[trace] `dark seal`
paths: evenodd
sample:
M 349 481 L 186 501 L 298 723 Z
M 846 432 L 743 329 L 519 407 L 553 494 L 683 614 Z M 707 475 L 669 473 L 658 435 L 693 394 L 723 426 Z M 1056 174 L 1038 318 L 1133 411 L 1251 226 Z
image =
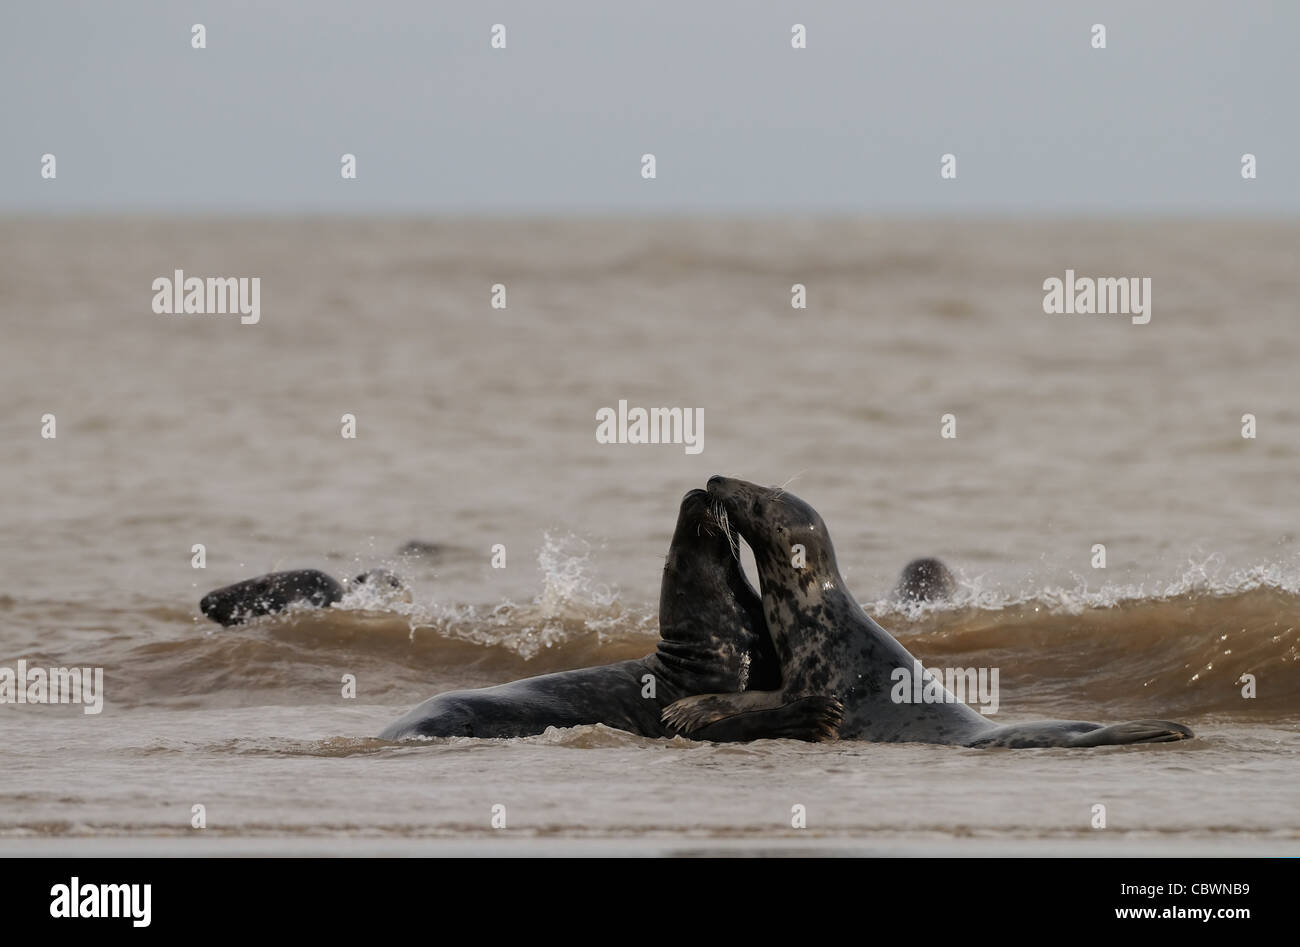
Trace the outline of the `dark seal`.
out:
M 686 695 L 760 688 L 770 692 L 780 681 L 777 659 L 762 618 L 760 601 L 741 570 L 735 534 L 703 490 L 693 490 L 683 498 L 662 578 L 659 621 L 661 638 L 656 651 L 646 657 L 598 667 L 553 673 L 490 687 L 443 693 L 424 702 L 380 732 L 380 739 L 457 736 L 503 738 L 542 733 L 546 728 L 599 724 L 649 737 L 671 737 L 677 732 L 660 720 L 664 708 Z M 692 737 L 722 742 L 774 736 L 813 740 L 831 737 L 840 717 L 838 701 L 810 693 L 786 702 L 773 702 L 758 713 L 698 727 Z
M 200 609 L 206 617 L 225 626 L 241 624 L 258 617 L 278 613 L 292 606 L 324 608 L 341 601 L 347 590 L 345 585 L 319 570 L 305 569 L 270 573 L 211 591 L 200 600 Z M 357 575 L 349 581 L 352 586 L 363 586 L 392 594 L 408 593 L 407 587 L 400 577 L 385 569 L 374 569 Z
M 236 625 L 261 616 L 275 613 L 297 603 L 318 607 L 326 607 L 342 599 L 344 592 L 342 584 L 320 570 L 304 569 L 271 573 L 217 589 L 204 596 L 200 602 L 200 609 L 206 617 L 225 626 Z
M 945 600 L 951 597 L 956 590 L 956 581 L 948 567 L 939 559 L 930 557 L 914 559 L 905 566 L 893 591 L 894 598 L 907 602 L 931 602 Z
M 765 619 L 782 667 L 782 685 L 777 691 L 695 696 L 683 699 L 664 712 L 666 721 L 688 732 L 780 706 L 809 695 L 833 695 L 844 703 L 839 738 L 879 742 L 922 742 L 983 747 L 1084 747 L 1119 744 L 1169 742 L 1193 737 L 1191 730 L 1180 724 L 1157 720 L 1142 720 L 1108 726 L 1078 721 L 1048 721 L 998 726 L 938 686 L 939 701 L 904 703 L 893 700 L 894 670 L 917 668 L 916 661 L 896 639 L 872 620 L 846 589 L 824 521 L 809 504 L 782 490 L 715 476 L 708 483 L 709 495 L 721 502 L 731 522 L 752 548 L 758 568 Z M 934 686 L 933 679 L 924 674 L 928 688 Z

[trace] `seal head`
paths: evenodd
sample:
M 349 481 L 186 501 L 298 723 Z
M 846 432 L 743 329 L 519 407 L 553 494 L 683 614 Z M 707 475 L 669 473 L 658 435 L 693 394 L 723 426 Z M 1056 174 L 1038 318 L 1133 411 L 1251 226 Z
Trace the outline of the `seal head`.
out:
M 893 597 L 906 602 L 931 602 L 949 599 L 956 590 L 956 581 L 948 567 L 939 559 L 931 557 L 914 559 L 904 567 L 893 592 Z

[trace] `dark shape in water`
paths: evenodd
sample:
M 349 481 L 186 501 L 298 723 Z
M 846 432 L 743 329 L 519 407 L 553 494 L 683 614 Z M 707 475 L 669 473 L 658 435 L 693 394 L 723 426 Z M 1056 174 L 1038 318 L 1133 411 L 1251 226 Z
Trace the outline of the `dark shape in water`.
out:
M 351 580 L 352 584 L 359 584 L 387 586 L 392 589 L 401 590 L 406 588 L 406 584 L 400 576 L 386 569 L 374 569 L 357 575 Z
M 342 600 L 345 590 L 342 584 L 319 570 L 305 569 L 272 573 L 223 587 L 207 594 L 200 602 L 200 608 L 207 617 L 226 626 L 242 623 L 254 618 L 279 612 L 294 604 L 306 605 L 323 608 Z M 407 591 L 407 585 L 401 577 L 386 569 L 373 569 L 353 577 L 348 584 Z
M 904 567 L 894 590 L 894 597 L 902 600 L 919 602 L 936 601 L 949 598 L 956 591 L 956 582 L 951 572 L 942 561 L 936 558 L 927 557 L 913 560 Z
M 397 555 L 409 557 L 424 557 L 431 558 L 441 555 L 447 550 L 446 546 L 437 543 L 419 540 L 410 540 L 397 549 Z
M 342 599 L 343 589 L 339 582 L 319 570 L 305 569 L 272 573 L 235 583 L 208 593 L 200 602 L 200 609 L 206 617 L 225 626 L 243 623 L 253 618 L 278 612 L 292 604 L 301 602 L 317 607 L 326 607 Z

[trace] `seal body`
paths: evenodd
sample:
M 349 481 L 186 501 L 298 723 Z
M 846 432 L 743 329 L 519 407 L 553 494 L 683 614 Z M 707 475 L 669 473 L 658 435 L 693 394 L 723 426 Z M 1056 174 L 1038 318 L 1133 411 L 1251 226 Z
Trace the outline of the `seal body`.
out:
M 655 654 L 641 659 L 538 676 L 489 687 L 444 693 L 430 698 L 384 729 L 378 738 L 393 741 L 422 737 L 510 738 L 542 733 L 546 728 L 598 724 L 648 737 L 672 737 L 680 734 L 661 720 L 665 706 L 699 691 L 680 678 L 659 676 L 667 670 Z M 744 741 L 761 738 L 826 739 L 832 736 L 839 717 L 836 703 L 817 696 L 795 698 L 757 714 L 714 722 L 689 735 L 693 738 L 718 742 Z
M 649 737 L 671 737 L 677 732 L 661 720 L 663 709 L 684 696 L 713 692 L 734 693 L 750 688 L 775 689 L 781 680 L 777 658 L 763 620 L 759 598 L 743 574 L 734 532 L 704 490 L 693 490 L 684 497 L 662 576 L 659 620 L 661 639 L 655 652 L 643 658 L 598 667 L 553 673 L 490 687 L 445 693 L 430 698 L 384 729 L 379 738 L 397 740 L 414 737 L 515 737 L 539 733 L 550 727 L 601 724 Z M 838 702 L 822 695 L 798 695 L 787 702 L 774 702 L 757 714 L 703 725 L 694 736 L 717 741 L 744 740 L 761 736 L 818 739 L 829 737 L 838 721 Z
M 292 605 L 324 608 L 343 600 L 348 591 L 364 588 L 372 594 L 398 601 L 411 602 L 410 591 L 401 577 L 386 569 L 371 569 L 341 583 L 319 570 L 307 569 L 271 573 L 236 583 L 210 592 L 200 600 L 200 610 L 209 618 L 225 626 L 240 624 L 257 617 L 280 612 Z
M 688 732 L 773 705 L 786 705 L 796 697 L 817 694 L 836 696 L 844 706 L 839 738 L 883 742 L 925 742 L 987 747 L 1074 746 L 1173 741 L 1193 736 L 1188 727 L 1163 721 L 1140 721 L 1108 727 L 1081 721 L 1050 721 L 1001 727 L 961 702 L 952 700 L 942 685 L 925 678 L 942 696 L 934 702 L 904 703 L 893 700 L 894 669 L 916 667 L 915 659 L 893 636 L 871 619 L 846 589 L 825 523 L 810 505 L 783 490 L 723 477 L 712 477 L 707 492 L 722 504 L 731 522 L 752 548 L 759 572 L 764 615 L 782 670 L 782 685 L 776 694 L 706 695 L 687 698 L 665 711 L 665 720 Z
M 240 624 L 253 618 L 281 611 L 296 602 L 318 607 L 326 607 L 342 599 L 344 591 L 340 583 L 325 573 L 312 569 L 305 569 L 271 573 L 214 590 L 201 599 L 200 608 L 205 616 L 225 626 Z

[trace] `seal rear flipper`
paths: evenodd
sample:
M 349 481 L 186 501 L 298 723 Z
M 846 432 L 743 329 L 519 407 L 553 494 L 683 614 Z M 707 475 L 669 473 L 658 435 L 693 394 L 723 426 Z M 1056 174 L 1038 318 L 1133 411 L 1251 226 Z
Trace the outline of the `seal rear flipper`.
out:
M 964 745 L 976 748 L 1006 748 L 1089 747 L 1143 743 L 1170 742 L 1192 738 L 1192 731 L 1181 724 L 1157 720 L 1140 720 L 1108 726 L 1080 721 L 1039 721 L 999 726 Z
M 1178 723 L 1160 720 L 1144 719 L 1106 726 L 1075 736 L 1066 745 L 1073 747 L 1092 747 L 1099 746 L 1174 742 L 1194 738 L 1194 733 L 1187 727 Z
M 679 700 L 664 710 L 660 717 L 666 725 L 695 739 L 717 742 L 740 742 L 758 739 L 795 739 L 818 742 L 834 739 L 843 717 L 843 705 L 834 696 L 808 695 L 791 698 L 778 691 L 751 691 L 746 693 L 697 695 Z

